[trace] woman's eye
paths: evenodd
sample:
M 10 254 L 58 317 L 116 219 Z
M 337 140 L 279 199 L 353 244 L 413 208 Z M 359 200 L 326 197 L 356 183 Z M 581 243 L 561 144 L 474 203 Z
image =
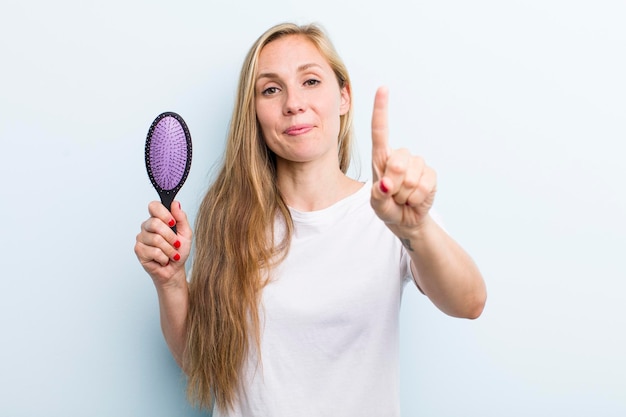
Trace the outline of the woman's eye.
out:
M 305 85 L 312 86 L 316 85 L 320 83 L 320 81 L 316 79 L 310 79 L 305 82 Z
M 275 94 L 278 90 L 278 88 L 276 87 L 268 87 L 262 91 L 262 95 L 270 95 Z

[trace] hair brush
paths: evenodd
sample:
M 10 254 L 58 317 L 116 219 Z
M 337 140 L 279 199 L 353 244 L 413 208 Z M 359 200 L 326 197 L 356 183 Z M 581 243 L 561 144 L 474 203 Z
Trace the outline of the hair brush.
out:
M 148 175 L 152 184 L 160 197 L 162 204 L 171 212 L 171 205 L 176 195 L 184 183 L 190 170 L 192 155 L 192 146 L 191 137 L 187 125 L 180 115 L 173 112 L 165 112 L 156 117 L 149 129 L 146 140 L 145 149 L 145 162 Z M 175 226 L 171 228 L 176 232 Z

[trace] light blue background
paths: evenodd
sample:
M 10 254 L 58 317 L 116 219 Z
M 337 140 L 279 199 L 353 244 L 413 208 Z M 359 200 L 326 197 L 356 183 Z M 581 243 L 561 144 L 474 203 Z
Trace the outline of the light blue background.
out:
M 370 114 L 376 86 L 389 85 L 391 144 L 421 154 L 439 173 L 439 190 L 436 206 L 451 234 L 474 256 L 488 282 L 489 300 L 483 316 L 477 321 L 456 320 L 443 315 L 412 287 L 406 292 L 402 312 L 401 386 L 403 416 L 626 416 L 626 263 L 626 169 L 623 164 L 626 130 L 626 4 L 622 1 L 527 0 L 523 1 L 284 1 L 21 1 L 3 0 L 0 12 L 0 199 L 0 257 L 0 416 L 196 416 L 184 397 L 184 382 L 161 337 L 155 290 L 133 255 L 134 238 L 147 214 L 147 202 L 157 198 L 143 167 L 143 146 L 149 124 L 162 111 L 173 110 L 186 119 L 195 142 L 192 172 L 178 199 L 193 218 L 211 170 L 222 150 L 239 67 L 249 46 L 266 27 L 285 20 L 323 23 L 349 67 L 353 80 L 362 179 L 369 178 Z

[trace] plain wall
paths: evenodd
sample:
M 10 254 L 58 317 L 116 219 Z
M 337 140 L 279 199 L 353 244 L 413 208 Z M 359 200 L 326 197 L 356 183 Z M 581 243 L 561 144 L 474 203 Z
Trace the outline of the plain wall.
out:
M 326 28 L 350 70 L 353 81 L 360 166 L 351 172 L 363 180 L 370 177 L 370 119 L 375 88 L 389 85 L 391 144 L 422 155 L 440 176 L 436 207 L 450 233 L 469 251 L 484 273 L 490 295 L 483 316 L 475 321 L 453 319 L 436 310 L 415 288 L 406 288 L 401 319 L 401 396 L 403 416 L 626 416 L 626 263 L 626 169 L 623 164 L 626 135 L 626 4 L 622 1 L 527 0 L 523 1 L 292 1 L 40 1 L 3 1 L 0 11 L 0 220 L 2 224 L 0 243 L 0 416 L 201 416 L 186 403 L 183 379 L 160 334 L 156 292 L 134 255 L 133 245 L 150 201 L 158 198 L 145 173 L 143 149 L 149 124 L 161 111 L 176 111 L 186 119 L 194 141 L 192 171 L 178 198 L 192 219 L 223 148 L 239 67 L 249 46 L 263 30 L 280 21 L 319 22 Z

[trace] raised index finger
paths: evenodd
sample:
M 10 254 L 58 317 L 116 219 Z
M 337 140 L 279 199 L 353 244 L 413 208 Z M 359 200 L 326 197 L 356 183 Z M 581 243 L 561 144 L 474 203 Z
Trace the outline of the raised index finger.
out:
M 377 90 L 374 102 L 374 107 L 372 117 L 372 154 L 373 182 L 377 181 L 384 174 L 386 163 L 390 153 L 388 142 L 388 118 L 387 114 L 388 104 L 388 89 L 385 87 L 381 87 Z

